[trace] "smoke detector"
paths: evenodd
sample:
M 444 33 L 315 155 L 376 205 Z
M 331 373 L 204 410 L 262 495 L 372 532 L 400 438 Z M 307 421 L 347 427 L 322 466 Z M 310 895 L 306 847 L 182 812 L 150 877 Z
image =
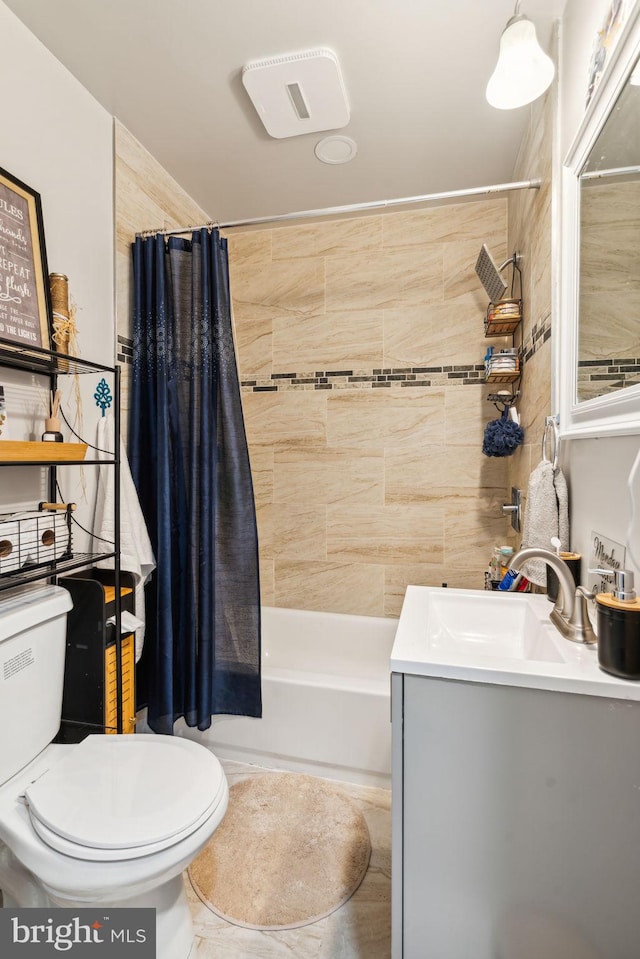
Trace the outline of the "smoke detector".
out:
M 309 133 L 342 128 L 350 121 L 350 112 L 345 89 L 337 56 L 330 49 L 320 48 L 303 52 L 250 62 L 242 68 L 242 81 L 269 135 L 275 138 L 286 138 Z

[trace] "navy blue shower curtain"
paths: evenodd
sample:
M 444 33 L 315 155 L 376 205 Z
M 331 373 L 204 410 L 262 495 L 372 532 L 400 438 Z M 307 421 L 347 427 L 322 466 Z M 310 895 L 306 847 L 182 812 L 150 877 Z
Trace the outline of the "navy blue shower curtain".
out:
M 260 660 L 260 608 L 257 529 L 251 477 L 232 334 L 227 243 L 216 230 L 200 230 L 187 239 L 159 235 L 136 241 L 133 247 L 134 283 L 134 325 L 133 370 L 129 440 L 131 467 L 157 561 L 157 570 L 146 590 L 147 618 L 144 651 L 137 670 L 138 706 L 148 706 L 148 723 L 156 733 L 172 733 L 175 720 L 182 716 L 189 726 L 207 729 L 214 714 L 261 715 Z

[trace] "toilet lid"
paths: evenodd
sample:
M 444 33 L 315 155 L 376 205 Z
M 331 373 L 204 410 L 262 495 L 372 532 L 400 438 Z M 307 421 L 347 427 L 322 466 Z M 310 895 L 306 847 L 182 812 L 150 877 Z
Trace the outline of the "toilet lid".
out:
M 65 838 L 54 832 L 32 815 L 31 822 L 35 831 L 46 844 L 57 851 L 73 858 L 95 862 L 109 862 L 135 859 L 154 854 L 175 845 L 193 833 L 210 818 L 214 815 L 215 810 L 219 803 L 221 796 L 217 795 L 215 799 L 196 822 L 178 834 L 168 837 L 163 840 L 144 845 L 126 848 L 108 848 L 83 845 Z M 224 793 L 223 786 L 220 793 Z
M 71 842 L 94 849 L 129 850 L 140 847 L 142 855 L 159 848 L 165 848 L 191 832 L 208 816 L 224 794 L 224 775 L 217 759 L 209 750 L 191 741 L 171 736 L 141 735 L 92 735 L 77 745 L 49 770 L 24 791 L 34 826 L 41 824 L 46 831 Z

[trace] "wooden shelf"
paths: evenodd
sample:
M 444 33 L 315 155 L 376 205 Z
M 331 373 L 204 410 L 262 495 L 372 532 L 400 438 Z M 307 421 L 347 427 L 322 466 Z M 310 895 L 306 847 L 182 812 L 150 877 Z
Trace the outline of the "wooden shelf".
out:
M 115 586 L 103 584 L 104 592 L 104 598 L 105 604 L 109 604 L 115 600 Z M 127 596 L 133 592 L 132 588 L 125 587 L 121 587 L 120 592 L 121 597 Z
M 59 443 L 53 442 L 0 440 L 0 462 L 9 463 L 45 463 L 53 464 L 84 461 L 88 445 L 80 443 Z
M 501 372 L 492 372 L 486 377 L 485 382 L 490 383 L 512 383 L 519 379 L 521 374 L 519 369 L 515 371 Z

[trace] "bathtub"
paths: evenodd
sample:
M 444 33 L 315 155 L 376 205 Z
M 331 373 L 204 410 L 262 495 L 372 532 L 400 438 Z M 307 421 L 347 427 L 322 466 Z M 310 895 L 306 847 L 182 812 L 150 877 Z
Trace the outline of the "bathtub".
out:
M 398 619 L 262 607 L 262 670 L 263 718 L 257 719 L 242 717 L 213 717 L 212 727 L 203 733 L 176 723 L 176 733 L 192 737 L 212 749 L 220 758 L 319 775 L 364 785 L 390 786 L 391 745 L 389 660 Z

